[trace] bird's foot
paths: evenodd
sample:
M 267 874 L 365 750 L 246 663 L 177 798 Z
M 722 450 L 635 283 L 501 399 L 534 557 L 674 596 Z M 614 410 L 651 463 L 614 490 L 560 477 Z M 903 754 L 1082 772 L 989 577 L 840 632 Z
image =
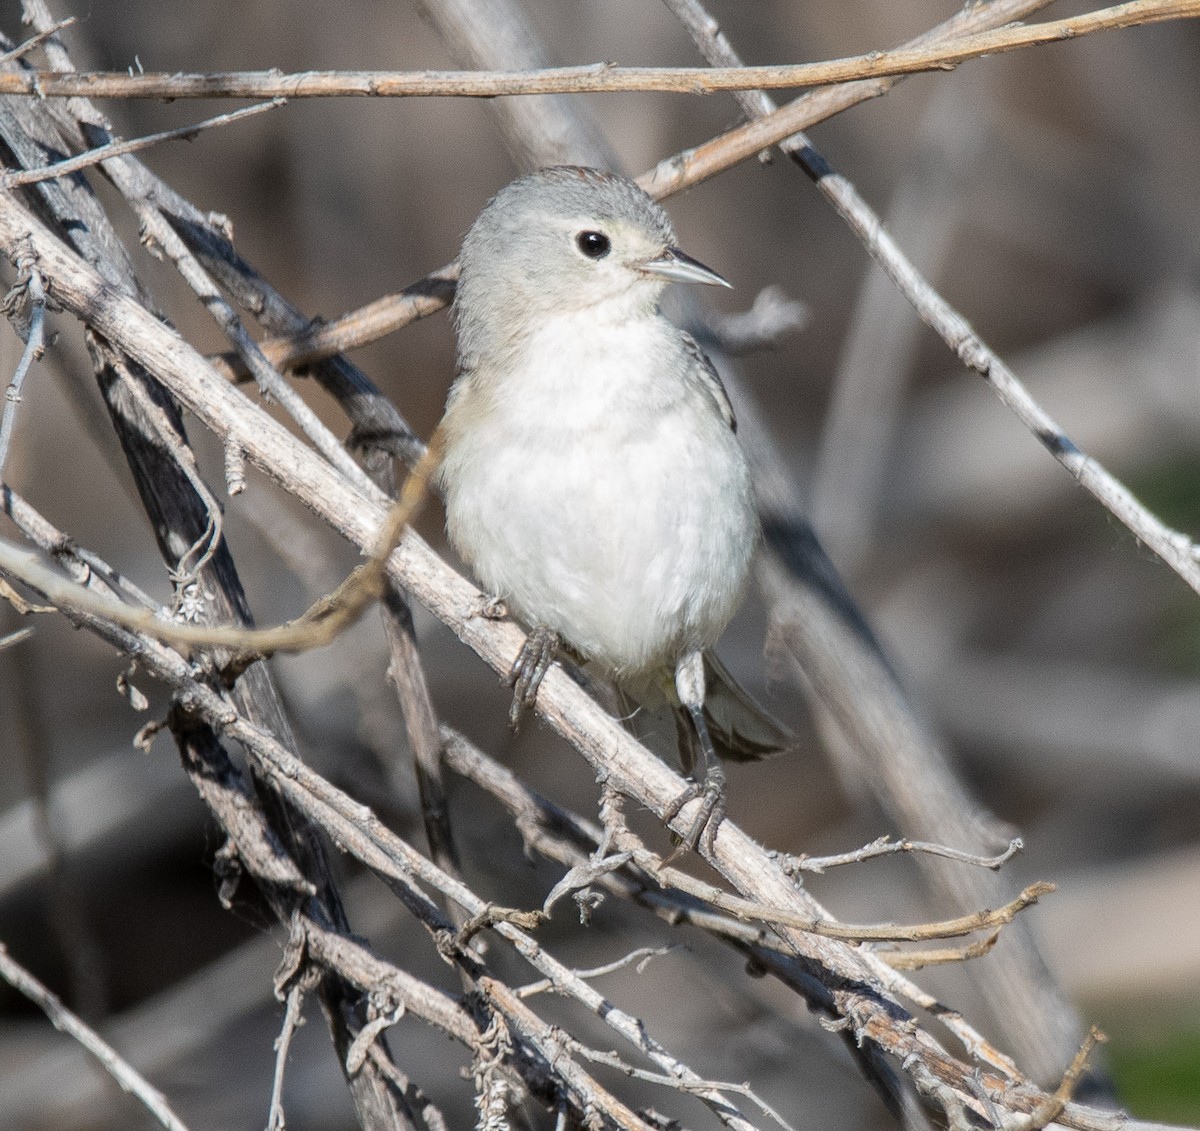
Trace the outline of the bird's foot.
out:
M 562 643 L 561 638 L 557 632 L 544 626 L 537 626 L 528 636 L 509 673 L 506 682 L 514 692 L 509 714 L 510 726 L 516 731 L 523 711 L 534 706 L 540 684 L 553 663 Z
M 690 801 L 699 800 L 700 805 L 689 829 L 668 862 L 685 849 L 695 851 L 702 845 L 705 855 L 711 855 L 717 831 L 725 814 L 725 771 L 718 758 L 703 714 L 704 678 L 701 653 L 695 652 L 683 658 L 677 666 L 675 676 L 676 688 L 693 730 L 704 771 L 703 780 L 696 781 L 689 766 L 689 776 L 693 776 L 693 784 L 665 808 L 663 820 L 670 823 Z
M 487 620 L 503 620 L 509 615 L 506 604 L 501 598 L 492 596 L 482 599 L 479 606 L 478 615 Z
M 681 837 L 679 846 L 667 860 L 667 864 L 685 849 L 695 851 L 702 846 L 705 855 L 712 855 L 716 834 L 725 816 L 725 795 L 726 775 L 720 763 L 712 763 L 701 782 L 695 782 L 664 808 L 663 821 L 669 824 L 689 802 L 699 799 L 699 808 L 686 834 Z

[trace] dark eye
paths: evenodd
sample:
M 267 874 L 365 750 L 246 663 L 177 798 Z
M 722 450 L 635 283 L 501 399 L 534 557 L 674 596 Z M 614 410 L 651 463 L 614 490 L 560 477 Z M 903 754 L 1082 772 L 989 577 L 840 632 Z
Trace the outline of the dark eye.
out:
M 576 238 L 577 246 L 584 255 L 591 259 L 600 259 L 607 255 L 611 248 L 611 240 L 601 232 L 588 230 L 579 233 Z

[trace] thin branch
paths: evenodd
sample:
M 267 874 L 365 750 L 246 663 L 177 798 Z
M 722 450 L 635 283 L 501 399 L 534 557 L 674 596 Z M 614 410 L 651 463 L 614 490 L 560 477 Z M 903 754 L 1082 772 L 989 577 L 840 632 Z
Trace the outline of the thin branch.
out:
M 820 874 L 831 868 L 894 854 L 921 853 L 937 856 L 970 865 L 997 871 L 1024 848 L 1021 838 L 1013 838 L 1003 852 L 990 856 L 970 853 L 935 843 L 903 839 L 895 841 L 885 834 L 859 849 L 845 853 L 818 857 L 805 855 L 780 857 L 781 864 L 788 873 L 794 875 L 806 871 Z
M 918 951 L 877 951 L 887 964 L 897 970 L 916 970 L 929 966 L 959 963 L 981 957 L 989 953 L 1001 936 L 998 931 L 980 940 L 960 947 Z
M 1150 23 L 1200 16 L 1200 0 L 1136 0 L 1067 19 L 1005 28 L 968 37 L 949 47 L 879 52 L 821 63 L 723 68 L 654 68 L 622 67 L 604 63 L 521 72 L 424 71 L 418 72 L 305 72 L 286 75 L 271 71 L 187 74 L 104 72 L 17 72 L 0 74 L 0 94 L 58 97 L 182 99 L 186 98 L 285 98 L 365 96 L 384 97 L 492 97 L 518 95 L 644 91 L 701 95 L 715 92 L 816 86 L 948 69 L 981 56 L 1076 38 L 1098 32 Z
M 63 1005 L 60 999 L 11 957 L 4 946 L 0 943 L 0 977 L 41 1008 L 56 1028 L 72 1037 L 99 1061 L 102 1067 L 115 1079 L 122 1089 L 139 1100 L 161 1125 L 169 1131 L 188 1131 L 186 1126 L 171 1109 L 164 1095 L 155 1088 L 130 1065 L 90 1027 Z
M 620 970 L 637 963 L 637 973 L 641 974 L 652 958 L 661 957 L 678 949 L 676 944 L 658 947 L 640 947 L 609 963 L 585 970 L 578 970 L 574 973 L 582 979 L 588 980 Z M 544 979 L 519 988 L 517 992 L 523 999 L 556 988 L 550 979 Z
M 705 1080 L 690 1084 L 673 1077 L 637 1068 L 627 1063 L 614 1053 L 601 1051 L 589 1048 L 577 1040 L 571 1038 L 569 1046 L 582 1057 L 594 1063 L 603 1064 L 632 1078 L 691 1094 L 698 1088 L 741 1095 L 747 1098 L 784 1131 L 795 1131 L 793 1125 L 788 1122 L 747 1084 L 739 1084 L 725 1081 Z
M 302 1010 L 306 989 L 305 979 L 299 978 L 293 982 L 286 995 L 285 1013 L 280 1033 L 275 1042 L 276 1056 L 266 1131 L 283 1131 L 286 1125 L 282 1097 L 283 1083 L 288 1055 L 293 1036 L 303 1022 Z
M 0 174 L 0 188 L 6 189 L 33 184 L 75 173 L 114 157 L 139 151 L 160 143 L 173 140 L 192 140 L 206 129 L 228 124 L 286 104 L 286 99 L 276 98 L 266 102 L 209 118 L 200 122 L 128 140 L 116 140 L 76 156 L 39 168 Z
M 247 655 L 310 650 L 327 644 L 351 624 L 381 595 L 386 561 L 421 503 L 440 452 L 433 442 L 407 479 L 399 499 L 389 511 L 377 538 L 377 551 L 365 565 L 359 567 L 332 593 L 318 600 L 304 614 L 280 626 L 264 629 L 186 624 L 163 619 L 150 610 L 133 608 L 85 590 L 48 566 L 33 552 L 0 539 L 0 568 L 40 591 L 60 607 L 99 616 L 131 630 L 144 631 L 167 643 L 233 648 Z
M 19 644 L 33 636 L 33 629 L 29 627 L 20 629 L 15 630 L 0 637 L 0 651 Z M 0 598 L 8 595 L 0 591 Z
M 12 49 L 0 55 L 0 66 L 21 58 L 64 29 L 73 25 L 77 22 L 77 17 L 71 16 L 54 22 L 52 26 L 41 29 L 28 39 L 19 44 Z
M 148 387 L 143 374 L 134 371 L 125 358 L 110 359 L 111 367 L 123 380 L 126 393 L 137 405 L 143 418 L 145 428 L 153 430 L 156 444 L 163 448 L 195 494 L 196 509 L 204 515 L 204 525 L 191 544 L 169 566 L 171 579 L 176 589 L 172 611 L 184 619 L 189 619 L 196 610 L 189 605 L 201 573 L 216 554 L 221 543 L 224 521 L 221 505 L 198 469 L 194 453 L 173 423 L 167 410 Z
M 270 338 L 259 344 L 263 354 L 277 369 L 294 369 L 373 342 L 446 307 L 452 299 L 459 266 L 455 262 L 429 274 L 397 294 L 384 296 L 338 318 L 325 322 L 316 322 L 294 335 Z M 228 353 L 212 359 L 230 378 L 242 378 L 248 374 L 244 364 L 235 354 Z
M 981 911 L 943 921 L 912 925 L 843 923 L 831 918 L 808 916 L 731 895 L 675 869 L 663 866 L 656 854 L 644 849 L 633 853 L 636 862 L 666 886 L 677 887 L 742 920 L 796 928 L 828 938 L 852 941 L 918 941 L 957 937 L 1011 923 L 1021 911 L 1037 903 L 1039 898 L 1054 891 L 1055 885 L 1044 882 L 1030 884 L 1016 897 L 999 908 Z
M 1094 1025 L 1088 1033 L 1054 1093 L 1038 1104 L 1034 1111 L 1006 1126 L 1005 1131 L 1040 1131 L 1058 1119 L 1066 1109 L 1077 1084 L 1086 1066 L 1088 1058 L 1097 1044 L 1102 1043 L 1108 1038 Z
M 15 261 L 19 273 L 18 278 L 0 305 L 0 311 L 12 317 L 23 298 L 28 306 L 24 350 L 5 393 L 3 417 L 0 421 L 0 476 L 1 480 L 13 432 L 24 381 L 34 361 L 41 357 L 45 349 L 45 323 L 46 297 L 43 281 L 33 258 L 18 256 Z

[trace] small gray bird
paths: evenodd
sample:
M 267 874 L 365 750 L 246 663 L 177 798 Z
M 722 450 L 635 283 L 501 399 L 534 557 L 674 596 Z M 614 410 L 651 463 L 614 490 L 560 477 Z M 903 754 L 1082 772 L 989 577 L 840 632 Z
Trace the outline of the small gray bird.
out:
M 441 427 L 445 446 L 440 472 L 450 541 L 486 590 L 532 630 L 508 680 L 515 688 L 512 720 L 534 702 L 541 679 L 562 643 L 640 702 L 666 697 L 677 711 L 683 767 L 692 777 L 699 756 L 705 775 L 670 808 L 668 819 L 697 796 L 703 802 L 685 842 L 710 846 L 723 812 L 724 774 L 716 757 L 715 737 L 726 757 L 754 758 L 786 745 L 786 735 L 731 682 L 709 652 L 741 601 L 758 534 L 750 477 L 731 407 L 718 375 L 695 341 L 663 316 L 657 303 L 668 281 L 729 285 L 720 275 L 678 250 L 667 213 L 629 179 L 583 167 L 553 167 L 519 178 L 489 201 L 464 240 L 454 309 L 459 366 Z

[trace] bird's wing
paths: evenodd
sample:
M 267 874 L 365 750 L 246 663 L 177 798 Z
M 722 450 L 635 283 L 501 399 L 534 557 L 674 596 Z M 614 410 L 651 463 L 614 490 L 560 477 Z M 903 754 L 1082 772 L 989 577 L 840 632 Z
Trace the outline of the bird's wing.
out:
M 733 432 L 737 432 L 737 422 L 728 395 L 716 369 L 692 336 L 681 330 L 681 337 L 685 351 L 695 363 L 694 371 L 701 386 L 712 399 L 722 417 Z
M 734 761 L 753 761 L 794 748 L 797 739 L 785 726 L 776 720 L 740 686 L 712 651 L 704 654 L 706 686 L 704 713 L 718 753 L 724 759 Z

